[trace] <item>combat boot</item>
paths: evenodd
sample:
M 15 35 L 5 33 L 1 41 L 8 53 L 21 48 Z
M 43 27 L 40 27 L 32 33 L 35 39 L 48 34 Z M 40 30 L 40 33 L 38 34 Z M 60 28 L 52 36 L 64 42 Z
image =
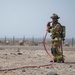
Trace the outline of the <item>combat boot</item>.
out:
M 54 62 L 58 62 L 57 61 L 55 58 L 54 61 Z M 53 62 L 52 60 L 49 62 Z
M 60 62 L 64 63 L 64 58 L 60 58 L 62 59 L 58 59 L 57 62 L 58 63 L 62 63 Z

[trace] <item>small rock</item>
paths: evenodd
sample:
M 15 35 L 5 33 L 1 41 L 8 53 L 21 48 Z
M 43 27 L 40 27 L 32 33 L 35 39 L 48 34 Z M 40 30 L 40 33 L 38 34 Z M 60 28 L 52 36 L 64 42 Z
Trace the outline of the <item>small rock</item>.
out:
M 43 72 L 40 73 L 43 74 Z
M 52 71 L 50 72 L 48 72 L 47 75 L 58 75 L 58 74 Z
M 0 50 L 3 50 L 3 48 L 0 48 Z
M 20 40 L 19 43 L 19 45 L 24 45 L 24 44 L 23 40 Z
M 9 41 L 6 41 L 6 45 L 10 44 L 9 43 Z
M 19 49 L 18 47 L 17 52 L 20 52 L 20 48 Z
M 22 55 L 22 53 L 18 53 L 18 55 Z
M 27 58 L 32 58 L 30 56 Z
M 8 54 L 3 54 L 6 55 Z
M 69 66 L 72 67 L 72 65 Z
M 26 72 L 27 71 L 23 69 L 22 72 Z
M 47 69 L 49 69 L 48 65 L 46 68 Z

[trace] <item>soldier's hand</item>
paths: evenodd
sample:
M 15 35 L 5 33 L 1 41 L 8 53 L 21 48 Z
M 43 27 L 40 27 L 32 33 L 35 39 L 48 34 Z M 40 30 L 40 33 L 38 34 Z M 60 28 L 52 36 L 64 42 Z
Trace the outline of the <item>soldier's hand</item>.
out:
M 52 22 L 48 22 L 47 25 L 47 27 L 51 25 L 49 24 Z
M 50 32 L 50 28 L 51 28 L 50 24 L 53 22 L 51 21 L 52 22 L 48 22 L 46 26 L 46 31 Z
M 48 31 L 49 33 L 50 27 L 50 22 L 48 22 L 46 26 L 46 31 Z
M 50 30 L 48 29 L 45 30 L 48 32 L 50 32 Z

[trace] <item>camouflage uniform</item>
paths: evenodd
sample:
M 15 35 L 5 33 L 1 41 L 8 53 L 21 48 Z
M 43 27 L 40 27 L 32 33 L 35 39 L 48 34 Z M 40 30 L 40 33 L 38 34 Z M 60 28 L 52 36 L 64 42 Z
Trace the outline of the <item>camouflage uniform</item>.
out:
M 47 25 L 48 26 L 49 26 L 47 31 L 51 33 L 52 35 L 51 36 L 52 38 L 51 39 L 52 45 L 51 52 L 54 58 L 54 61 L 58 61 L 62 59 L 61 47 L 62 39 L 60 33 L 61 35 L 62 29 L 61 25 L 57 20 L 56 22 L 52 22 L 52 26 L 51 27 L 49 22 Z M 55 19 L 53 18 L 59 19 L 58 15 L 56 14 L 52 14 L 54 15 L 50 18 Z

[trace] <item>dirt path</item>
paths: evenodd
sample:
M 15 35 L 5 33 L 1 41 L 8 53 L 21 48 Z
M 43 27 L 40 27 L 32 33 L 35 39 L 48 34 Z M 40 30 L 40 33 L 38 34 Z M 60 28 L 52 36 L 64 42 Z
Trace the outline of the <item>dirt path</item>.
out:
M 44 50 L 33 50 L 35 49 L 30 50 L 17 48 L 18 49 L 8 48 L 3 48 L 5 49 L 0 49 L 0 69 L 7 68 L 12 68 L 19 67 L 27 65 L 36 65 L 49 64 L 51 59 L 49 57 Z M 60 75 L 75 75 L 75 51 L 73 50 L 74 51 L 68 50 L 70 51 L 64 51 L 65 61 L 65 63 L 54 63 L 52 66 L 36 68 L 27 68 L 11 71 L 0 71 L 0 75 L 47 75 L 48 72 L 53 71 Z M 50 54 L 50 51 L 49 52 Z

